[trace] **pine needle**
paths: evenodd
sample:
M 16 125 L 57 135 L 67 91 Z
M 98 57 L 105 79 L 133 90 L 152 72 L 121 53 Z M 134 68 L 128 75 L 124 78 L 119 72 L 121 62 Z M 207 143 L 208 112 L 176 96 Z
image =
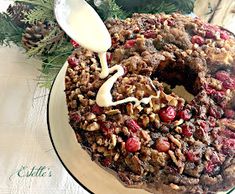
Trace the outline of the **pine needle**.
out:
M 45 56 L 43 59 L 43 63 L 41 71 L 41 75 L 38 79 L 39 85 L 42 87 L 50 88 L 51 85 L 54 79 L 66 61 L 68 56 L 72 53 L 73 49 L 72 45 L 68 42 L 64 42 L 57 50 L 49 55 Z
M 189 13 L 193 11 L 194 4 L 195 0 L 135 0 L 133 3 L 133 0 L 116 0 L 116 2 L 119 6 L 122 5 L 123 5 L 122 9 L 128 13 L 130 15 L 133 13 L 137 12 L 146 13 L 161 13 L 159 12 L 171 13 L 177 11 L 179 11 L 183 13 Z
M 178 11 L 177 6 L 176 8 L 175 4 L 166 2 L 165 1 L 161 1 L 159 2 L 151 2 L 147 4 L 145 5 L 147 6 L 141 6 L 136 9 L 133 10 L 133 13 L 137 12 L 138 13 L 150 13 L 154 14 L 157 13 L 161 13 L 163 12 L 167 14 L 170 13 L 177 11 Z
M 53 21 L 54 19 L 54 15 L 53 10 L 42 7 L 37 7 L 33 9 L 28 12 L 24 12 L 25 18 L 26 19 L 22 20 L 23 22 L 31 24 L 35 24 L 40 21 L 51 21 L 49 20 Z
M 54 0 L 15 0 L 15 2 L 19 2 L 28 3 L 34 6 L 36 6 L 48 9 L 53 10 L 54 4 Z
M 195 0 L 167 0 L 173 2 L 176 6 L 178 10 L 182 12 L 183 13 L 187 14 L 192 12 L 194 7 Z
M 99 6 L 97 7 L 97 11 L 103 20 L 105 20 L 109 18 L 118 18 L 122 19 L 126 18 L 128 14 L 123 11 L 121 7 L 116 4 L 115 0 L 103 0 Z
M 11 20 L 11 18 L 5 13 L 0 13 L 0 22 L 1 20 L 0 27 L 0 45 L 8 45 L 8 46 L 12 43 L 13 43 L 19 46 L 21 45 L 21 40 L 23 29 L 19 28 L 20 27 L 15 26 Z

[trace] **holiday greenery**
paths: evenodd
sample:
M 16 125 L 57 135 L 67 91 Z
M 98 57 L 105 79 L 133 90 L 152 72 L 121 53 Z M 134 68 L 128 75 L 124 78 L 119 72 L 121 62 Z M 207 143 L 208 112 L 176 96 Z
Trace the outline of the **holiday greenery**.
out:
M 42 61 L 41 75 L 39 78 L 40 85 L 49 88 L 55 76 L 73 50 L 74 46 L 69 38 L 58 25 L 55 18 L 53 9 L 54 5 L 54 0 L 15 0 L 13 4 L 9 6 L 6 12 L 0 14 L 0 45 L 6 45 L 10 46 L 12 43 L 25 48 L 26 54 L 30 57 L 39 57 Z M 119 18 L 124 19 L 131 16 L 134 12 L 145 13 L 157 13 L 161 12 L 170 13 L 177 11 L 184 13 L 189 13 L 193 10 L 194 0 L 86 0 L 98 13 L 103 20 L 110 18 Z

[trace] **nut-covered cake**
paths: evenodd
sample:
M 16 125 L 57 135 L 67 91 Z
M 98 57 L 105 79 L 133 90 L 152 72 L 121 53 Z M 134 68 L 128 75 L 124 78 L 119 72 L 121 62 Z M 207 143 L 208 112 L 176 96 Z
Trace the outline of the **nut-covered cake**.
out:
M 92 159 L 105 167 L 112 169 L 126 186 L 145 189 L 154 193 L 213 193 L 228 190 L 235 186 L 235 39 L 232 33 L 220 27 L 203 22 L 199 19 L 175 13 L 171 15 L 159 14 L 136 14 L 126 20 L 112 19 L 105 22 L 112 39 L 112 46 L 107 52 L 107 59 L 109 67 L 113 67 L 118 64 L 124 70 L 112 86 L 111 93 L 113 101 L 124 102 L 110 106 L 99 106 L 96 100 L 97 94 L 104 83 L 114 75 L 115 71 L 111 72 L 109 76 L 103 79 L 100 78 L 101 67 L 98 54 L 80 47 L 76 49 L 68 59 L 68 66 L 65 79 L 67 103 L 70 123 L 75 132 L 78 141 L 89 153 Z M 192 100 L 186 100 L 180 93 L 176 94 L 171 90 L 177 85 L 183 86 L 187 91 L 194 96 Z M 131 98 L 138 99 L 139 103 L 135 101 L 124 101 Z M 171 88 L 165 87 L 167 83 Z

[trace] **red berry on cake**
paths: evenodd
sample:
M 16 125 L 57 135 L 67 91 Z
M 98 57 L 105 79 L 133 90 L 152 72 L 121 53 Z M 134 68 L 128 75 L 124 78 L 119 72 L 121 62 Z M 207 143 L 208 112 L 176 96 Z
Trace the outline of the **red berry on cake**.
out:
M 128 152 L 135 152 L 139 150 L 140 150 L 141 146 L 141 142 L 140 142 L 139 138 L 135 137 L 132 137 L 128 138 L 128 139 L 125 144 L 125 147 Z
M 135 46 L 136 42 L 136 39 L 130 39 L 132 40 L 127 40 L 124 46 L 126 49 L 129 49 Z
M 217 71 L 215 75 L 215 78 L 223 82 L 229 79 L 230 79 L 230 77 L 229 73 L 223 70 L 219 71 Z
M 168 140 L 164 138 L 159 138 L 158 140 L 157 138 L 156 145 L 156 149 L 160 152 L 168 152 L 170 148 L 170 144 Z
M 92 111 L 91 109 L 92 113 L 93 113 L 97 115 L 101 115 L 104 111 L 102 107 L 101 107 L 96 104 L 95 103 L 92 107 Z
M 228 40 L 229 38 L 229 37 L 228 33 L 224 31 L 220 31 L 220 38 L 224 40 Z
M 191 137 L 193 135 L 193 131 L 194 129 L 192 125 L 186 124 L 184 124 L 180 127 L 182 128 L 182 134 L 186 137 Z
M 127 119 L 125 123 L 129 130 L 130 130 L 135 133 L 136 132 L 141 129 L 140 128 L 140 127 L 137 123 L 137 122 L 132 119 L 128 119 L 128 121 Z
M 170 122 L 174 121 L 174 120 L 176 116 L 176 111 L 174 107 L 170 106 L 169 106 L 165 108 L 164 108 L 159 111 L 159 115 L 162 121 L 165 122 L 169 123 Z
M 200 46 L 204 44 L 204 40 L 203 37 L 196 35 L 194 36 L 193 36 L 191 41 L 194 45 L 195 43 L 198 44 Z
M 192 116 L 192 114 L 190 110 L 188 109 L 186 109 L 178 112 L 178 116 L 185 121 L 189 120 Z
M 72 44 L 74 48 L 78 48 L 80 46 L 77 42 L 72 39 L 70 39 L 70 43 Z

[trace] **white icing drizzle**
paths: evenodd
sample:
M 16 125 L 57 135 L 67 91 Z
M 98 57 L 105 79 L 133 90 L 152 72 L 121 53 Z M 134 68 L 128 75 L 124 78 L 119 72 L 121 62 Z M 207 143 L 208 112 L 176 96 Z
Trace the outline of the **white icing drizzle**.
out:
M 120 76 L 124 75 L 124 70 L 122 66 L 120 65 L 116 65 L 110 68 L 104 69 L 103 68 L 103 67 L 107 68 L 106 67 L 105 65 L 107 64 L 106 57 L 104 61 L 104 59 L 100 60 L 102 59 L 99 60 L 103 62 L 105 61 L 106 63 L 106 64 L 102 64 L 101 62 L 102 70 L 100 76 L 100 78 L 102 73 L 102 77 L 103 76 L 107 74 L 108 71 L 108 75 L 111 73 L 115 72 L 113 71 L 118 71 L 113 75 L 107 80 L 106 80 L 100 88 L 97 94 L 96 99 L 96 103 L 101 107 L 105 107 L 114 106 L 125 103 L 130 102 L 135 102 L 135 106 L 137 106 L 141 104 L 141 103 L 148 104 L 151 100 L 153 98 L 158 98 L 160 94 L 160 92 L 158 92 L 156 96 L 151 95 L 151 96 L 143 98 L 144 99 L 138 100 L 137 98 L 133 97 L 128 97 L 124 99 L 117 101 L 113 102 L 112 93 L 111 95 L 111 90 L 114 84 Z
M 106 57 L 106 52 L 102 52 L 98 53 L 98 55 L 100 60 L 101 66 L 101 72 L 99 76 L 102 80 L 103 79 L 106 78 L 109 74 L 109 70 Z

